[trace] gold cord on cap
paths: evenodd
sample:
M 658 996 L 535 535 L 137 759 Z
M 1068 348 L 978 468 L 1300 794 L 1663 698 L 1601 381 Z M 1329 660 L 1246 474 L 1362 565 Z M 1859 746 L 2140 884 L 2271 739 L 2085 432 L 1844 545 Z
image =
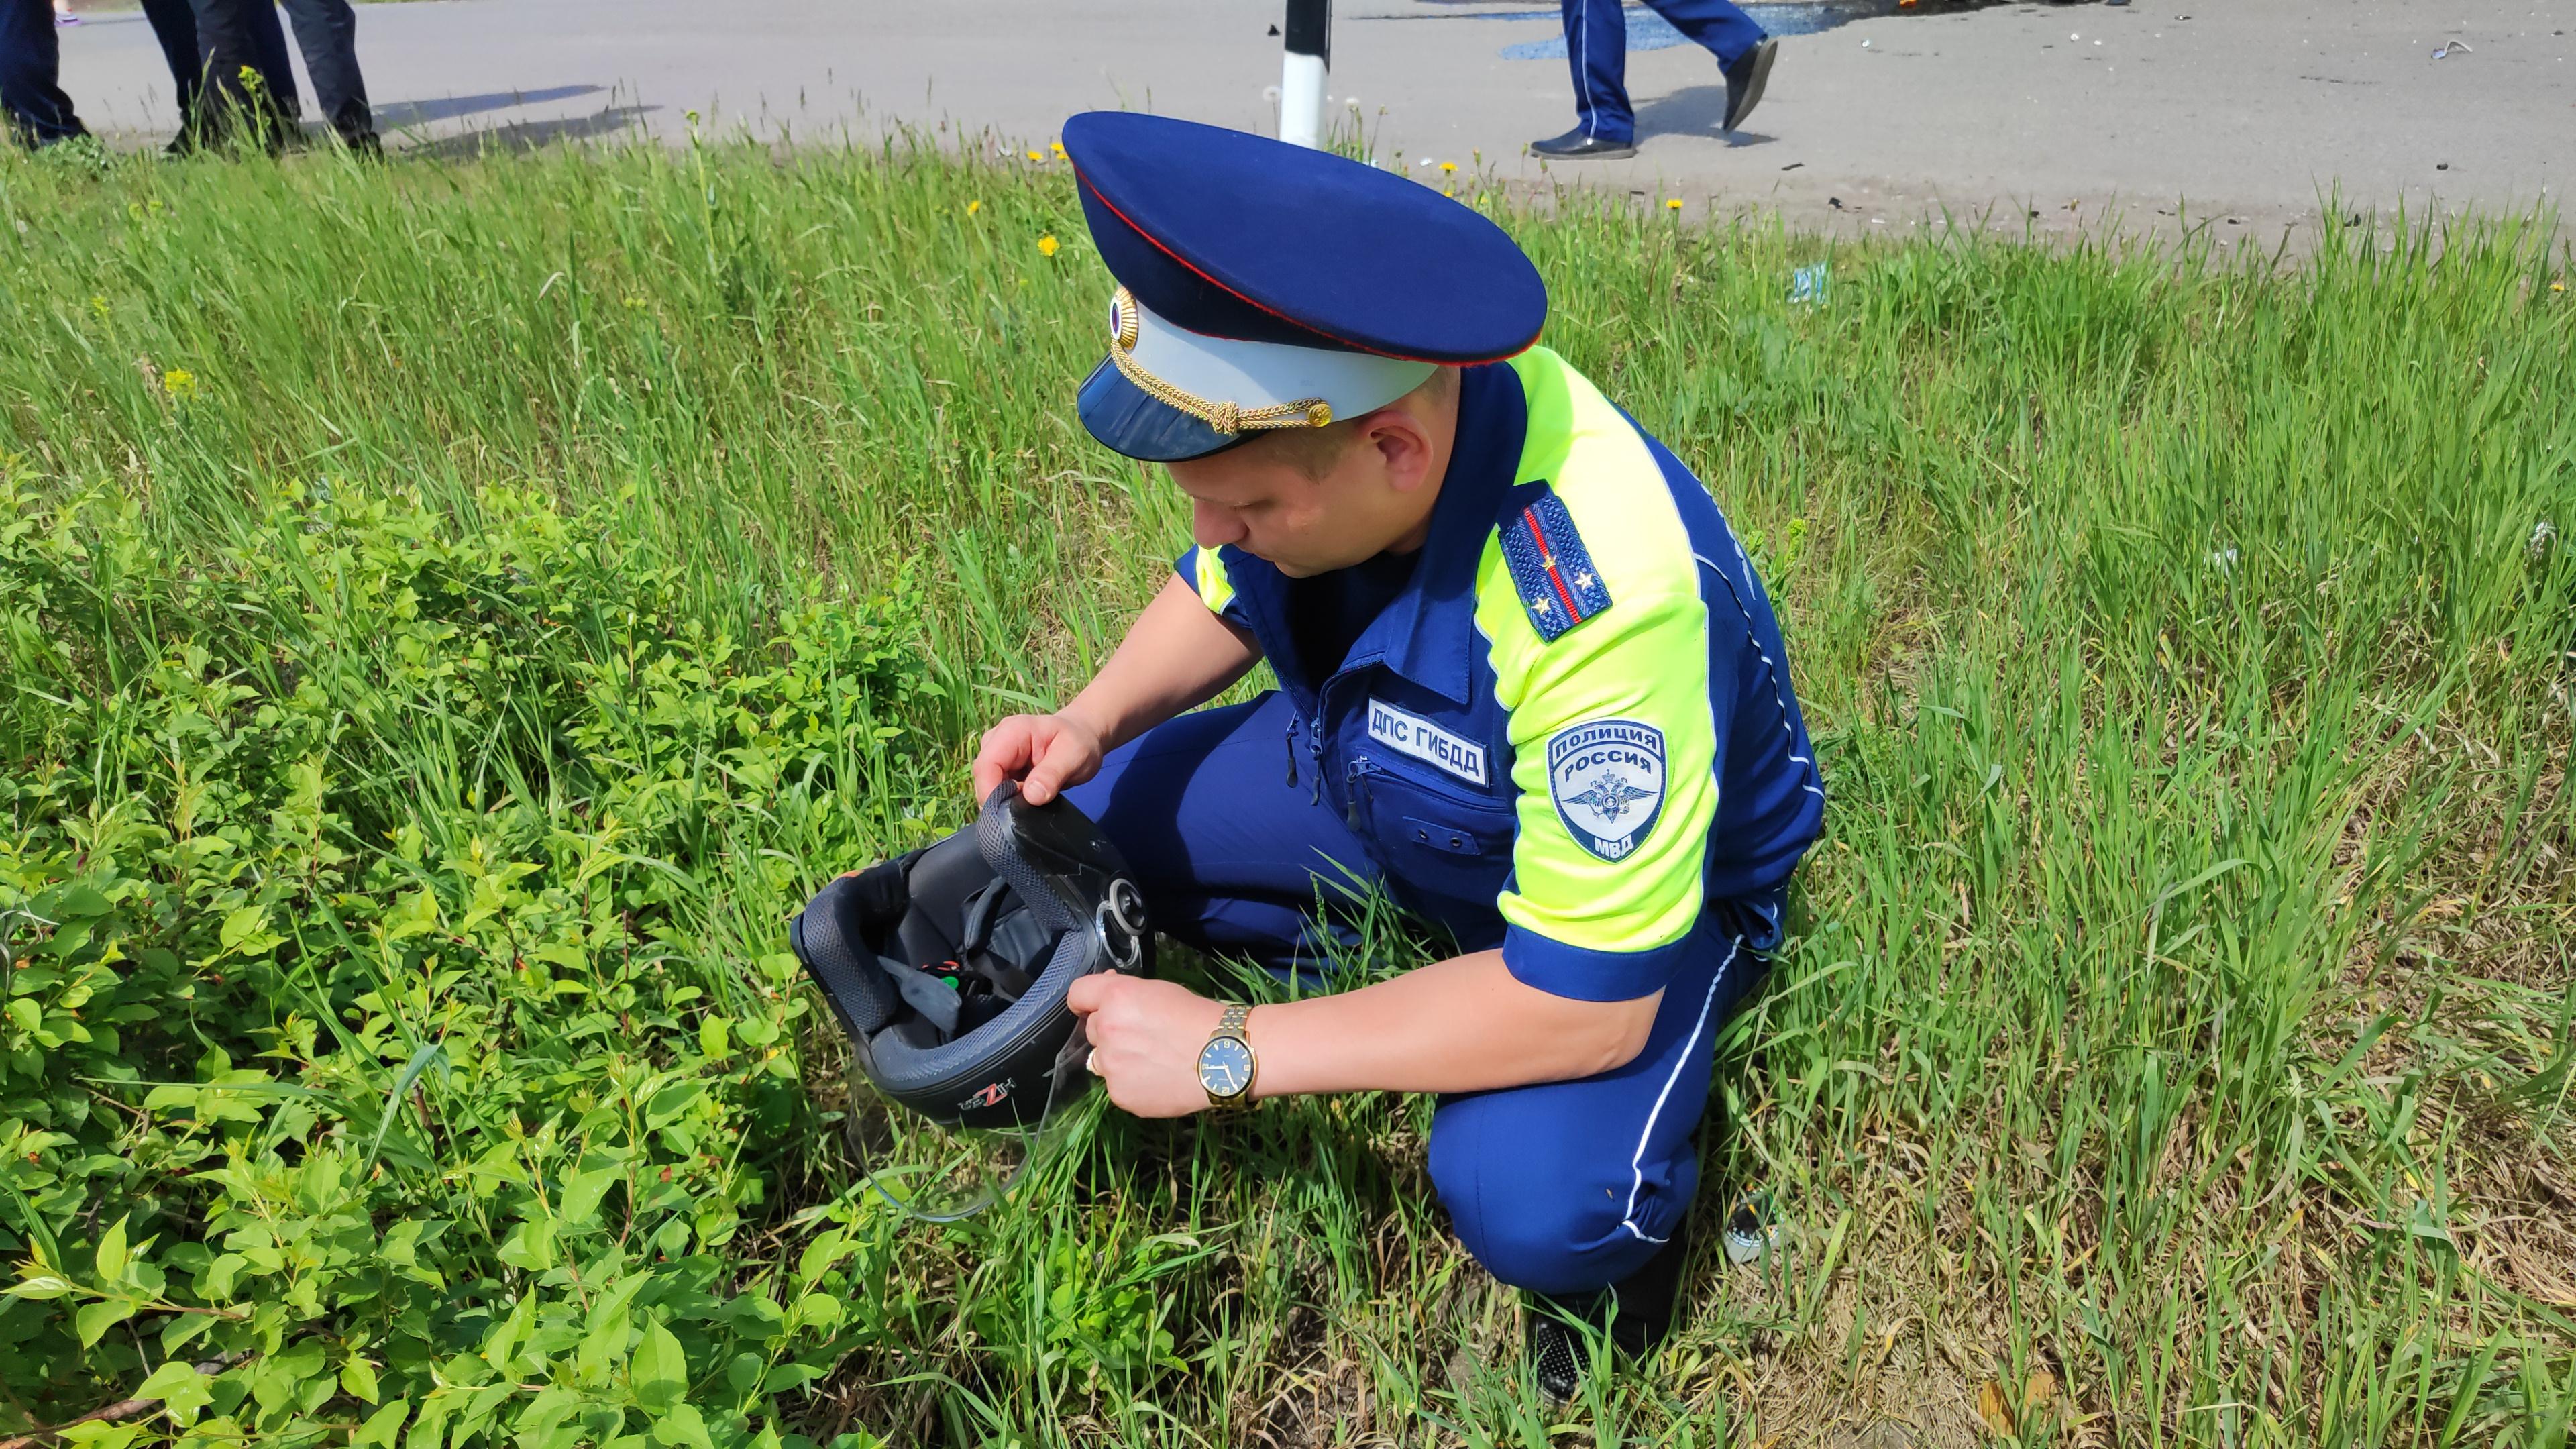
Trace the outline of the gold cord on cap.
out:
M 1109 355 L 1122 376 L 1152 398 L 1202 421 L 1217 433 L 1230 436 L 1238 432 L 1326 426 L 1333 420 L 1329 403 L 1319 398 L 1247 409 L 1234 402 L 1212 402 L 1182 390 L 1148 373 L 1132 355 L 1140 331 L 1139 306 L 1123 286 L 1113 300 L 1113 344 Z

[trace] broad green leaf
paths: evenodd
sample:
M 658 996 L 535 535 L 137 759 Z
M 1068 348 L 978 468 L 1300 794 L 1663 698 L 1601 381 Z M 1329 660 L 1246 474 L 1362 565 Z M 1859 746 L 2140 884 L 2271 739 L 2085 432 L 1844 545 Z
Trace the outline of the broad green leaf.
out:
M 409 1404 L 401 1399 L 385 1404 L 369 1415 L 349 1441 L 353 1449 L 367 1445 L 392 1446 L 409 1412 Z
M 809 1288 L 818 1283 L 824 1274 L 854 1250 L 857 1244 L 837 1228 L 815 1237 L 799 1258 L 798 1276 L 801 1283 Z
M 35 1300 L 52 1299 L 73 1291 L 75 1284 L 57 1274 L 38 1273 L 25 1278 L 5 1290 L 9 1296 Z
M 220 1320 L 209 1314 L 174 1314 L 169 1317 L 160 1335 L 161 1357 L 168 1358 L 179 1356 L 187 1345 L 211 1330 Z
M 185 1361 L 164 1361 L 133 1393 L 135 1398 L 160 1400 L 165 1410 L 181 1425 L 192 1423 L 199 1411 L 212 1402 L 211 1380 Z
M 557 1261 L 555 1246 L 557 1221 L 550 1217 L 541 1217 L 520 1224 L 494 1255 L 503 1263 L 533 1273 L 542 1273 L 554 1267 Z
M 681 1345 L 665 1326 L 657 1322 L 648 1326 L 630 1365 L 630 1386 L 636 1402 L 649 1411 L 663 1412 L 679 1402 L 687 1388 L 687 1365 Z
M 128 1262 L 127 1216 L 122 1216 L 102 1234 L 96 1252 L 96 1273 L 102 1283 L 112 1284 L 123 1280 Z
M 253 1361 L 250 1380 L 252 1394 L 264 1410 L 273 1413 L 300 1397 L 308 1381 L 326 1373 L 324 1348 L 318 1340 L 308 1338 Z
M 58 922 L 67 922 L 76 918 L 92 918 L 109 914 L 114 906 L 96 887 L 86 882 L 69 885 L 52 899 L 43 914 Z
M 147 1431 L 147 1426 L 137 1422 L 112 1423 L 94 1420 L 64 1427 L 56 1433 L 63 1443 L 75 1446 L 79 1449 L 126 1449 Z
M 796 1328 L 814 1328 L 827 1332 L 837 1328 L 842 1321 L 845 1310 L 841 1299 L 825 1294 L 813 1293 L 800 1299 L 791 1313 L 791 1325 Z
M 761 1385 L 761 1390 L 765 1395 L 778 1396 L 792 1393 L 809 1383 L 825 1376 L 824 1370 L 802 1363 L 789 1362 L 779 1365 L 769 1370 Z
M 268 918 L 267 907 L 255 904 L 241 907 L 228 913 L 220 932 L 220 944 L 226 952 L 230 952 L 265 928 Z
M 565 1181 L 559 1204 L 560 1217 L 567 1227 L 578 1229 L 592 1225 L 605 1195 L 621 1176 L 623 1170 L 615 1165 L 574 1174 Z
M 374 1404 L 379 1396 L 379 1383 L 375 1368 L 365 1359 L 352 1353 L 341 1369 L 340 1382 L 349 1394 L 362 1402 Z
M 678 1403 L 664 1411 L 652 1429 L 652 1444 L 679 1449 L 714 1449 L 706 1424 L 699 1410 L 687 1403 Z
M 119 1297 L 103 1299 L 84 1305 L 75 1316 L 80 1343 L 84 1349 L 94 1346 L 109 1329 L 133 1315 L 137 1305 L 131 1300 Z
M 521 1298 L 513 1309 L 489 1334 L 479 1352 L 484 1361 L 497 1373 L 507 1375 L 508 1367 L 535 1321 L 536 1297 L 532 1294 Z

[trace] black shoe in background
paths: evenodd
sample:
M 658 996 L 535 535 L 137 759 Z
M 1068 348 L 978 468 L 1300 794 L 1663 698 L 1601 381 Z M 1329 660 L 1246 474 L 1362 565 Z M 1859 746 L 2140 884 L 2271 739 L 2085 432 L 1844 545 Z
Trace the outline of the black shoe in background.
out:
M 1606 1330 L 1610 1343 L 1631 1358 L 1644 1358 L 1669 1335 L 1674 1321 L 1690 1237 L 1687 1215 L 1672 1237 L 1634 1274 L 1599 1292 L 1574 1299 L 1556 1299 L 1532 1293 L 1527 1304 L 1527 1356 L 1540 1388 L 1552 1401 L 1563 1403 L 1577 1398 L 1590 1367 L 1592 1341 Z
M 1580 127 L 1558 136 L 1531 142 L 1528 147 L 1530 154 L 1549 159 L 1617 159 L 1633 156 L 1637 150 L 1632 142 L 1613 142 L 1585 135 Z
M 1778 42 L 1776 38 L 1766 36 L 1753 50 L 1722 70 L 1729 98 L 1721 130 L 1732 133 L 1749 115 L 1761 98 L 1776 57 Z

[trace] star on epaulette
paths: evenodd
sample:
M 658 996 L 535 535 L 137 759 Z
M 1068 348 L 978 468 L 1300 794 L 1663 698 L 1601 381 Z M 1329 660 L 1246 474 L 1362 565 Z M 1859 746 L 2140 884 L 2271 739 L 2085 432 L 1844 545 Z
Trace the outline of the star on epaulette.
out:
M 1505 521 L 1500 530 L 1503 551 L 1532 624 L 1544 640 L 1551 642 L 1611 605 L 1611 596 L 1594 569 L 1565 504 L 1552 492 L 1542 491 L 1525 509 Z

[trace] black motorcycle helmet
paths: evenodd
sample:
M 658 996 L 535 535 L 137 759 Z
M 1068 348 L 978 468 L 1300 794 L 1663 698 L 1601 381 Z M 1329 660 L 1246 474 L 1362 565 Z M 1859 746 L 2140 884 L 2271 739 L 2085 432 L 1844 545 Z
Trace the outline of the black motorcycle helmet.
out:
M 1073 980 L 1100 970 L 1146 975 L 1153 957 L 1146 905 L 1117 849 L 1081 811 L 1061 798 L 1034 807 L 1007 781 L 988 798 L 975 824 L 925 848 L 836 879 L 811 899 L 791 925 L 791 945 L 853 1043 L 857 1066 L 880 1095 L 945 1127 L 1033 1129 L 1054 1105 L 1074 1097 L 1072 1074 L 1086 1073 L 1087 1044 L 1065 999 Z

